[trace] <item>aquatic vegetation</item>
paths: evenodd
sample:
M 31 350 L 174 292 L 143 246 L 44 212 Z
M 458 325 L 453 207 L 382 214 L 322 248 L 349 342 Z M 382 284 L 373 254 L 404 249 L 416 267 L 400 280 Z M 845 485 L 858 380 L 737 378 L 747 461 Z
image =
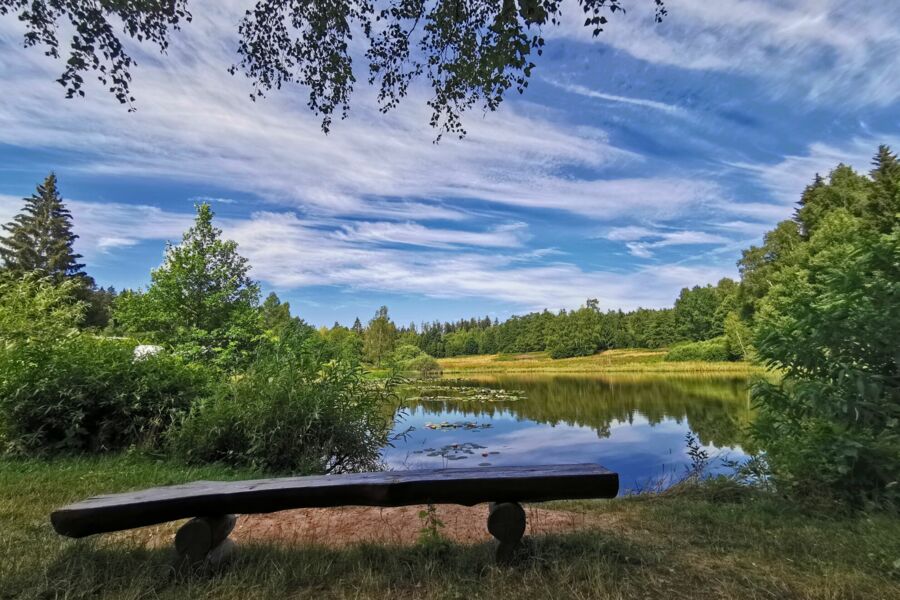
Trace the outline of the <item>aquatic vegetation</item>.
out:
M 439 384 L 432 384 L 425 386 L 410 386 L 412 395 L 407 398 L 413 402 L 515 402 L 525 398 L 524 391 L 472 386 L 468 381 L 456 379 L 443 381 Z
M 458 429 L 475 430 L 486 429 L 492 427 L 492 424 L 488 423 L 464 422 L 456 422 L 452 423 L 446 421 L 439 423 L 433 423 L 429 422 L 425 424 L 425 429 L 436 430 L 453 430 Z
M 451 461 L 464 460 L 479 453 L 482 458 L 500 454 L 500 451 L 487 451 L 487 447 L 473 442 L 467 442 L 465 443 L 456 443 L 448 444 L 439 448 L 428 448 L 414 451 L 413 454 L 423 454 L 428 457 L 441 457 Z M 482 462 L 477 466 L 490 466 L 490 462 Z

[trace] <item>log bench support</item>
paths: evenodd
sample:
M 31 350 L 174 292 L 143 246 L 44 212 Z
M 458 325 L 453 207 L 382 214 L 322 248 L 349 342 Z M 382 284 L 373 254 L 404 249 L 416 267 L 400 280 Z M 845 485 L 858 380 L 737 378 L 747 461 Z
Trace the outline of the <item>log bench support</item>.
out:
M 194 568 L 201 566 L 212 568 L 217 568 L 225 564 L 233 557 L 236 547 L 234 541 L 228 538 L 236 523 L 236 516 L 231 514 L 214 516 L 197 517 L 190 520 L 179 529 L 175 537 L 175 548 L 177 553 L 179 565 Z
M 499 541 L 495 556 L 498 564 L 511 564 L 524 548 L 522 541 L 526 527 L 526 513 L 520 504 L 516 502 L 504 502 L 502 503 L 491 503 L 487 524 L 488 531 Z

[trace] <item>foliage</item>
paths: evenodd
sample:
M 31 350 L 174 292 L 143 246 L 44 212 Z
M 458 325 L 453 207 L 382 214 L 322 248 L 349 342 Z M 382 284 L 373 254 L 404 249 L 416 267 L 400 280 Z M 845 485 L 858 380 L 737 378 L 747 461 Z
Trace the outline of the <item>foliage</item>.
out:
M 43 277 L 36 273 L 28 273 L 20 277 L 8 274 L 0 274 L 0 344 L 23 343 L 33 340 L 44 341 L 58 339 L 74 333 L 83 320 L 86 306 L 76 300 L 75 293 L 81 287 L 78 282 L 70 279 L 57 283 L 48 277 Z
M 675 345 L 665 354 L 665 361 L 724 361 L 735 360 L 737 357 L 730 352 L 727 338 L 721 336 L 713 339 L 696 342 L 686 342 Z
M 441 533 L 446 524 L 440 518 L 437 513 L 437 507 L 433 504 L 429 503 L 425 509 L 419 511 L 418 516 L 422 524 L 419 534 L 419 543 L 428 548 L 442 547 L 447 544 L 447 541 Z
M 725 317 L 723 323 L 724 335 L 728 354 L 736 360 L 745 359 L 749 359 L 753 357 L 752 336 L 752 330 L 747 322 L 741 319 L 739 315 L 736 311 L 731 311 Z
M 724 278 L 715 287 L 711 285 L 682 289 L 673 309 L 673 318 L 676 325 L 678 339 L 693 341 L 706 340 L 723 335 L 724 317 L 723 304 L 728 305 L 736 292 L 736 286 L 732 280 Z
M 381 306 L 369 323 L 364 335 L 364 353 L 367 360 L 375 366 L 381 366 L 394 349 L 397 333 L 396 327 L 389 317 L 387 306 Z
M 102 331 L 108 327 L 112 318 L 113 307 L 117 294 L 116 290 L 111 286 L 104 288 L 97 286 L 83 286 L 75 292 L 77 298 L 86 303 L 86 310 L 83 327 L 90 330 Z
M 5 450 L 19 453 L 96 452 L 115 450 L 134 445 L 151 448 L 158 446 L 162 437 L 196 399 L 207 391 L 209 382 L 208 374 L 196 365 L 189 365 L 177 357 L 160 355 L 134 360 L 135 343 L 131 341 L 96 337 L 88 334 L 75 334 L 54 340 L 35 340 L 7 343 L 0 350 L 0 436 Z
M 390 361 L 397 370 L 408 373 L 415 373 L 422 377 L 430 378 L 441 375 L 441 368 L 439 364 L 435 359 L 424 352 L 416 346 L 409 344 L 398 346 L 398 347 L 393 353 Z
M 434 94 L 429 101 L 432 126 L 454 134 L 465 134 L 459 115 L 478 104 L 495 111 L 510 87 L 524 93 L 534 68 L 532 53 L 541 55 L 544 44 L 543 27 L 559 25 L 564 4 L 585 14 L 584 25 L 597 37 L 607 22 L 607 14 L 623 12 L 627 0 L 523 0 L 517 3 L 480 0 L 465 2 L 410 2 L 355 0 L 340 3 L 296 0 L 258 0 L 238 26 L 240 64 L 231 67 L 232 74 L 241 69 L 253 83 L 251 99 L 295 81 L 309 88 L 308 108 L 323 117 L 322 128 L 328 132 L 335 112 L 346 116 L 357 74 L 352 61 L 354 33 L 364 38 L 369 84 L 379 86 L 378 101 L 382 112 L 394 108 L 405 95 L 412 80 L 425 77 L 431 85 Z M 134 62 L 116 31 L 120 22 L 127 37 L 156 44 L 163 53 L 168 46 L 170 29 L 177 30 L 182 23 L 191 20 L 187 0 L 165 0 L 154 2 L 96 2 L 92 0 L 0 0 L 0 15 L 12 13 L 26 24 L 25 46 L 44 46 L 49 57 L 60 58 L 58 30 L 73 30 L 66 67 L 58 81 L 66 88 L 67 97 L 83 96 L 83 74 L 91 70 L 119 101 L 131 106 L 130 71 Z M 662 0 L 646 0 L 655 4 L 657 22 L 666 14 Z
M 199 204 L 194 225 L 184 234 L 181 245 L 168 245 L 164 264 L 151 273 L 152 282 L 146 292 L 130 291 L 121 293 L 115 301 L 114 317 L 117 325 L 126 332 L 163 345 L 190 360 L 197 360 L 230 369 L 246 363 L 262 333 L 258 305 L 259 287 L 250 277 L 248 261 L 237 253 L 237 243 L 221 238 L 222 231 L 211 224 L 214 214 L 208 204 Z
M 358 334 L 351 330 L 336 323 L 331 329 L 323 328 L 318 332 L 321 343 L 322 356 L 324 360 L 341 360 L 349 364 L 358 365 L 363 361 L 363 336 Z
M 379 463 L 379 452 L 386 442 L 391 424 L 390 413 L 384 409 L 392 396 L 393 381 L 377 383 L 365 379 L 360 368 L 341 361 L 321 362 L 313 346 L 295 339 L 287 339 L 263 347 L 246 372 L 224 383 L 214 395 L 196 404 L 180 428 L 172 437 L 172 447 L 176 454 L 193 463 L 218 462 L 276 472 L 301 474 L 343 472 L 375 469 Z
M 764 445 L 778 485 L 806 498 L 825 495 L 857 505 L 868 503 L 900 504 L 900 375 L 897 363 L 897 333 L 900 329 L 900 225 L 890 233 L 880 233 L 842 206 L 818 216 L 808 241 L 795 254 L 792 264 L 777 272 L 757 314 L 756 344 L 760 356 L 768 366 L 785 372 L 781 384 L 759 383 L 753 393 L 761 411 L 755 433 Z
M 600 347 L 600 315 L 594 308 L 584 307 L 576 311 L 566 314 L 561 314 L 555 321 L 555 325 L 548 339 L 548 347 L 550 356 L 554 359 L 593 355 Z
M 293 318 L 291 315 L 290 304 L 280 300 L 275 292 L 270 292 L 260 307 L 260 311 L 261 327 L 266 334 L 277 339 L 292 325 Z
M 725 278 L 716 285 L 683 289 L 673 309 L 638 309 L 629 312 L 600 310 L 598 299 L 588 299 L 584 306 L 574 311 L 561 311 L 555 314 L 545 310 L 511 318 L 501 323 L 488 317 L 465 319 L 452 323 L 423 323 L 417 331 L 414 326 L 398 329 L 398 338 L 413 342 L 428 354 L 440 358 L 467 355 L 505 353 L 509 354 L 547 351 L 554 359 L 586 356 L 612 348 L 664 348 L 678 342 L 697 339 L 702 340 L 720 336 L 725 332 L 728 315 L 737 312 L 739 287 L 734 281 Z M 727 332 L 731 355 L 742 356 L 749 347 L 749 335 L 745 324 L 731 323 Z
M 0 257 L 6 269 L 17 275 L 34 272 L 59 280 L 63 278 L 82 278 L 87 284 L 89 280 L 82 270 L 84 265 L 77 261 L 82 257 L 74 252 L 73 243 L 77 236 L 72 231 L 72 219 L 70 211 L 66 208 L 58 192 L 56 176 L 51 172 L 30 198 L 26 198 L 24 210 L 15 216 L 12 222 L 2 226 L 8 235 L 0 239 Z

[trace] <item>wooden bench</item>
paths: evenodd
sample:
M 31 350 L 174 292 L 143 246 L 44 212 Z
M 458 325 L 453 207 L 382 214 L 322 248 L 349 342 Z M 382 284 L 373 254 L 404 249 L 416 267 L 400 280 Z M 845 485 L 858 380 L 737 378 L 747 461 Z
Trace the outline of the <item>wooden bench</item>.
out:
M 618 492 L 618 475 L 594 463 L 526 467 L 496 467 L 394 471 L 322 476 L 295 477 L 229 482 L 202 481 L 118 494 L 97 496 L 59 509 L 51 514 L 52 527 L 60 534 L 76 538 L 191 518 L 176 534 L 175 546 L 181 559 L 192 564 L 221 562 L 233 551 L 234 543 L 227 538 L 235 523 L 235 514 L 267 513 L 296 508 L 334 507 L 348 505 L 389 507 L 422 504 L 457 504 L 470 506 L 487 502 L 491 504 L 487 525 L 488 531 L 500 541 L 497 551 L 498 561 L 507 561 L 520 546 L 525 529 L 525 513 L 519 503 L 572 499 L 613 498 Z

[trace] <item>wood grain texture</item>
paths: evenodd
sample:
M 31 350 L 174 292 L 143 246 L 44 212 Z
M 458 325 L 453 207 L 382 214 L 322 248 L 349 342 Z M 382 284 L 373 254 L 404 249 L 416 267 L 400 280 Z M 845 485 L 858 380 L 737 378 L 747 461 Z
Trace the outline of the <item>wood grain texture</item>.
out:
M 52 513 L 51 522 L 58 533 L 71 537 L 82 537 L 99 533 L 128 529 L 198 516 L 230 514 L 266 513 L 289 509 L 344 506 L 401 506 L 427 503 L 473 505 L 485 502 L 532 502 L 567 499 L 612 498 L 618 493 L 618 475 L 596 464 L 571 464 L 524 467 L 494 467 L 378 472 L 324 476 L 294 477 L 228 482 L 203 481 L 118 494 L 98 496 L 62 508 Z

